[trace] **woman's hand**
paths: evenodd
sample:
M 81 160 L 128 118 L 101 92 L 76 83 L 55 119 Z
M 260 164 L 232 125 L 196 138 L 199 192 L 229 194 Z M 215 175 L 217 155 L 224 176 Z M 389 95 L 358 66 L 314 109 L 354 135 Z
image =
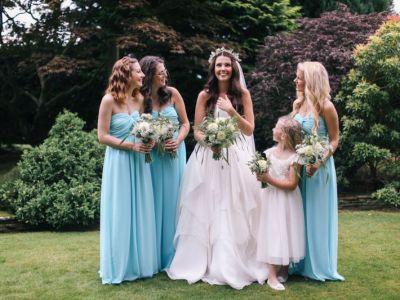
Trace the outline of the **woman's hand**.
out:
M 219 97 L 217 101 L 217 106 L 222 110 L 228 113 L 228 114 L 236 112 L 235 111 L 235 109 L 233 107 L 231 102 L 227 96 L 226 94 L 224 97 Z
M 321 164 L 319 161 L 318 163 L 314 164 L 308 164 L 306 167 L 306 175 L 310 177 L 314 175 L 317 171 L 319 168 Z
M 171 139 L 167 140 L 164 144 L 164 149 L 167 151 L 173 152 L 178 150 L 176 149 L 178 149 L 180 144 L 177 140 L 173 139 Z
M 257 175 L 257 180 L 261 182 L 268 183 L 269 183 L 271 177 L 267 169 L 266 173 L 265 171 L 262 175 Z
M 143 153 L 149 153 L 152 149 L 155 143 L 154 144 L 154 140 L 153 142 L 148 144 L 138 143 L 133 143 L 132 150 L 136 152 Z

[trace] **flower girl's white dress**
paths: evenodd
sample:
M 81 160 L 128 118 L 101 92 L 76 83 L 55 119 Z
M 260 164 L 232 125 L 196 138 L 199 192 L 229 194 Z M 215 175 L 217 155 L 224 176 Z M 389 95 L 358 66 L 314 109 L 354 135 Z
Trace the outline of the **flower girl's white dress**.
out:
M 304 222 L 302 199 L 299 188 L 297 186 L 294 191 L 284 190 L 270 185 L 262 191 L 260 215 L 260 221 L 258 233 L 257 260 L 267 263 L 277 265 L 287 265 L 298 262 L 305 256 L 305 249 Z M 271 166 L 269 170 L 271 176 L 277 179 L 288 179 L 289 167 L 299 159 L 296 153 L 286 159 L 277 158 L 274 154 L 275 148 L 271 148 L 265 151 L 266 156 L 271 162 Z
M 167 272 L 171 279 L 184 279 L 191 283 L 201 280 L 209 283 L 222 285 L 227 284 L 236 289 L 241 289 L 255 281 L 262 283 L 266 280 L 267 274 L 266 265 L 256 261 L 256 238 L 259 206 L 260 184 L 251 173 L 246 163 L 251 159 L 254 152 L 254 142 L 252 137 L 239 137 L 235 145 L 231 146 L 228 151 L 229 165 L 223 160 L 216 161 L 212 157 L 212 151 L 208 148 L 197 145 L 189 159 L 184 174 L 181 190 L 177 229 L 175 237 L 176 254 Z M 220 117 L 230 117 L 224 112 L 217 109 L 215 113 Z

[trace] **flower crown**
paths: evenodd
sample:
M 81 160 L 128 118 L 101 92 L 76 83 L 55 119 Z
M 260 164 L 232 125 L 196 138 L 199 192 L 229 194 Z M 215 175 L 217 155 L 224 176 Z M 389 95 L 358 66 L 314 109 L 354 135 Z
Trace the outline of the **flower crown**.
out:
M 233 51 L 233 49 L 227 49 L 224 47 L 220 47 L 222 48 L 218 48 L 214 51 L 212 51 L 208 60 L 209 63 L 211 63 L 216 56 L 218 56 L 222 53 L 228 53 L 233 56 L 234 59 L 239 62 L 241 61 L 239 57 L 239 54 Z

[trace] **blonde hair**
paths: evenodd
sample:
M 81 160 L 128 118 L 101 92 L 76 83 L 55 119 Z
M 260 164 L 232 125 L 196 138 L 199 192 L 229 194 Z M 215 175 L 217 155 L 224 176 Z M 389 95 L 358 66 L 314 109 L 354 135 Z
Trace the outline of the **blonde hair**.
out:
M 285 149 L 289 149 L 293 151 L 295 151 L 296 145 L 300 144 L 302 142 L 303 136 L 301 126 L 292 116 L 288 115 L 279 118 L 278 121 L 282 123 L 281 130 L 285 137 L 282 141 L 283 145 Z
M 300 92 L 297 92 L 297 98 L 293 104 L 293 110 L 292 115 L 298 113 L 300 108 L 306 100 L 311 105 L 312 113 L 314 120 L 314 125 L 312 130 L 315 134 L 319 126 L 319 117 L 322 111 L 323 106 L 324 102 L 331 99 L 330 92 L 331 91 L 330 87 L 328 74 L 325 68 L 322 64 L 318 62 L 307 61 L 297 64 L 297 70 L 302 72 L 304 75 L 305 86 L 304 93 Z
M 132 75 L 134 69 L 133 65 L 139 61 L 137 59 L 126 56 L 116 61 L 114 65 L 108 82 L 108 86 L 105 92 L 111 94 L 117 103 L 122 104 L 127 97 L 132 96 L 127 94 L 129 86 L 129 82 Z

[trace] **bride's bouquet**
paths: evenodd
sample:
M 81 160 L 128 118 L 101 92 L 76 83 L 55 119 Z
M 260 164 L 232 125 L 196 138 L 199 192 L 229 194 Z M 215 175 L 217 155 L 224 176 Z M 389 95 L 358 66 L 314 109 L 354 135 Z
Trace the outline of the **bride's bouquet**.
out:
M 166 151 L 165 146 L 165 142 L 168 140 L 173 138 L 174 134 L 178 128 L 179 126 L 170 119 L 166 117 L 161 116 L 155 120 L 154 123 L 156 137 L 155 140 L 157 144 L 158 153 L 162 155 L 166 153 L 168 153 L 172 159 L 176 159 L 177 155 L 176 151 Z
M 156 136 L 155 128 L 154 124 L 155 122 L 151 114 L 142 114 L 136 123 L 134 127 L 131 132 L 131 136 L 132 135 L 141 140 L 143 144 L 148 144 L 155 140 Z M 152 161 L 151 153 L 145 153 L 145 162 L 147 163 L 151 163 Z
M 207 116 L 202 123 L 195 127 L 204 133 L 205 137 L 203 142 L 207 146 L 214 149 L 212 158 L 217 160 L 224 159 L 229 165 L 228 156 L 228 148 L 236 142 L 236 138 L 239 136 L 240 132 L 238 125 L 237 118 L 215 118 L 211 116 Z M 223 149 L 226 149 L 226 156 L 224 156 Z
M 255 174 L 259 176 L 265 173 L 265 172 L 271 165 L 271 164 L 270 160 L 262 156 L 262 154 L 258 152 L 256 152 L 253 157 L 247 164 L 249 167 L 252 174 Z M 268 187 L 268 184 L 264 182 L 261 182 L 261 187 L 264 188 Z
M 302 165 L 312 164 L 311 165 L 318 163 L 322 163 L 324 157 L 332 152 L 331 148 L 327 139 L 316 134 L 310 134 L 306 135 L 301 144 L 296 145 L 296 152 L 299 156 L 299 159 Z

